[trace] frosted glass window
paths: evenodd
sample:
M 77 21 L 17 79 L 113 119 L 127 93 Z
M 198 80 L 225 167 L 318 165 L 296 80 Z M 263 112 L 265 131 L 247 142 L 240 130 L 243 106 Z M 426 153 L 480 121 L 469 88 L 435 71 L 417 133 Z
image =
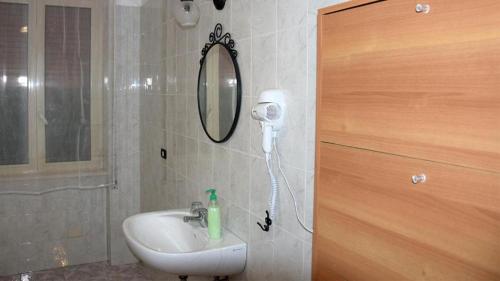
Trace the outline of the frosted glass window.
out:
M 58 162 L 91 161 L 91 63 L 91 9 L 87 8 L 51 6 L 46 6 L 45 13 L 45 117 L 47 121 L 45 128 L 45 140 L 46 162 L 51 163 Z
M 0 3 L 0 165 L 16 165 L 29 163 L 29 140 L 28 109 L 29 105 L 28 100 L 28 5 L 24 4 Z

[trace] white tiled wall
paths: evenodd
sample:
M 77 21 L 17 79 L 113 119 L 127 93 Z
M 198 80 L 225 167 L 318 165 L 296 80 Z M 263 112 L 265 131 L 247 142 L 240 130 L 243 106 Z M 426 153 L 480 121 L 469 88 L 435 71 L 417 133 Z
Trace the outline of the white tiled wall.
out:
M 148 1 L 141 7 L 140 44 L 141 48 L 140 59 L 141 94 L 140 96 L 141 110 L 140 114 L 141 120 L 141 210 L 146 211 L 170 208 L 175 206 L 164 198 L 176 198 L 176 196 L 169 193 L 167 189 L 163 188 L 166 184 L 167 177 L 165 165 L 165 161 L 160 158 L 160 150 L 164 145 L 166 132 L 165 125 L 168 121 L 163 117 L 166 110 L 166 100 L 165 89 L 168 82 L 164 80 L 165 66 L 162 59 L 166 53 L 164 38 L 165 33 L 163 23 L 164 6 L 167 1 L 154 0 Z M 147 85 L 148 80 L 152 81 L 152 85 Z M 170 155 L 174 150 L 169 150 Z M 168 179 L 173 179 L 172 175 Z
M 113 40 L 114 48 L 113 62 L 114 70 L 114 119 L 116 162 L 116 178 L 118 183 L 117 188 L 109 190 L 109 257 L 112 264 L 121 264 L 135 262 L 136 260 L 132 255 L 126 245 L 121 225 L 124 219 L 140 211 L 140 143 L 139 133 L 140 117 L 139 86 L 140 56 L 140 5 L 131 5 L 136 2 L 130 1 L 126 2 L 118 1 L 114 10 Z
M 0 195 L 0 276 L 15 274 L 24 272 L 106 260 L 106 192 L 102 189 L 83 191 L 71 190 L 48 193 L 41 195 Z M 12 188 L 12 186 L 4 185 L 1 187 Z
M 250 110 L 262 90 L 268 88 L 285 88 L 291 92 L 286 98 L 288 109 L 286 124 L 279 137 L 279 150 L 289 182 L 296 190 L 302 216 L 311 227 L 312 221 L 314 161 L 316 53 L 316 9 L 342 1 L 337 0 L 319 1 L 295 0 L 228 0 L 223 11 L 217 11 L 210 0 L 195 0 L 201 11 L 200 21 L 194 29 L 182 29 L 176 23 L 172 11 L 173 1 L 150 0 L 147 5 L 151 16 L 142 18 L 142 50 L 151 50 L 141 67 L 141 79 L 153 78 L 154 84 L 150 89 L 143 89 L 141 96 L 141 180 L 142 210 L 151 210 L 189 206 L 190 202 L 207 198 L 204 192 L 210 186 L 218 189 L 223 208 L 224 226 L 248 242 L 249 248 L 247 269 L 239 278 L 243 280 L 310 280 L 311 266 L 311 235 L 302 229 L 295 218 L 292 201 L 281 178 L 280 205 L 278 218 L 269 233 L 262 232 L 255 223 L 262 219 L 268 203 L 269 181 L 261 148 L 261 136 L 259 124 L 250 118 Z M 223 23 L 224 31 L 230 32 L 236 42 L 243 89 L 242 109 L 239 122 L 233 137 L 225 144 L 214 144 L 206 137 L 198 117 L 196 93 L 200 52 L 217 22 Z M 159 159 L 160 146 L 168 147 L 169 157 L 167 161 Z M 161 15 L 154 13 L 161 13 L 162 23 L 155 21 Z M 157 75 L 165 75 L 157 80 Z M 148 43 L 159 47 L 161 51 Z

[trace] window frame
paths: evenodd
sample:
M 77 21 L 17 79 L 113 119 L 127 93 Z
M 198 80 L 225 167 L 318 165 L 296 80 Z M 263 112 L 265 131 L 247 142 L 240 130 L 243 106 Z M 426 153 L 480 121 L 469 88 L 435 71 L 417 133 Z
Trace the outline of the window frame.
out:
M 29 164 L 16 165 L 0 165 L 0 175 L 39 174 L 52 174 L 56 172 L 101 172 L 104 168 L 104 127 L 102 106 L 104 101 L 103 96 L 103 59 L 103 35 L 102 20 L 103 1 L 97 0 L 0 0 L 3 3 L 27 4 L 29 12 L 28 17 L 28 105 Z M 47 163 L 45 151 L 45 72 L 45 11 L 46 6 L 91 8 L 91 75 L 90 81 L 91 109 L 91 161 L 79 161 Z
M 7 3 L 28 5 L 28 84 L 28 160 L 27 164 L 0 165 L 0 175 L 24 174 L 37 169 L 34 160 L 36 156 L 36 136 L 34 133 L 36 129 L 35 115 L 36 111 L 36 104 L 34 94 L 34 86 L 33 79 L 36 74 L 36 68 L 34 63 L 36 60 L 35 33 L 33 31 L 36 24 L 36 15 L 35 4 L 29 0 L 0 0 L 0 3 Z

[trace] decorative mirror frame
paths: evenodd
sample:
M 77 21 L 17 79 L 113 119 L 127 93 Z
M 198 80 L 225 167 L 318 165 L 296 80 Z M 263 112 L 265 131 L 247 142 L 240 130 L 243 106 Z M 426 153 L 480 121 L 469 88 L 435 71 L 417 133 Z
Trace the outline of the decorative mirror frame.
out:
M 209 38 L 209 42 L 205 44 L 205 45 L 201 52 L 202 57 L 200 60 L 200 67 L 198 75 L 197 95 L 198 111 L 203 130 L 210 140 L 216 143 L 223 143 L 230 139 L 236 128 L 239 118 L 241 106 L 242 96 L 241 92 L 242 90 L 240 73 L 238 63 L 236 59 L 238 55 L 238 51 L 234 49 L 235 43 L 230 34 L 227 32 L 223 34 L 222 24 L 217 23 L 213 32 L 210 33 Z M 200 79 L 206 57 L 211 48 L 216 45 L 221 45 L 227 50 L 232 60 L 235 71 L 236 81 L 237 79 L 237 93 L 236 91 L 237 99 L 236 110 L 233 122 L 231 128 L 225 137 L 221 140 L 216 140 L 211 137 L 207 130 L 202 118 L 200 104 Z

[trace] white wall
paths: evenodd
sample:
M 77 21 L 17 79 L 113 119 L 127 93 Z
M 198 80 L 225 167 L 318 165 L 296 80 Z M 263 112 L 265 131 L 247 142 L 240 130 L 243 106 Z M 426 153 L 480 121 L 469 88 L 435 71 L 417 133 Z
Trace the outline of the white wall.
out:
M 279 216 L 269 233 L 262 232 L 255 223 L 262 219 L 267 205 L 269 190 L 269 180 L 260 146 L 261 136 L 259 124 L 250 118 L 250 110 L 263 88 L 287 88 L 291 94 L 287 97 L 288 113 L 285 128 L 280 134 L 279 149 L 286 173 L 292 186 L 296 189 L 302 216 L 312 226 L 316 82 L 316 9 L 339 1 L 273 0 L 228 0 L 223 11 L 216 11 L 211 1 L 205 0 L 196 1 L 201 11 L 200 21 L 194 29 L 181 29 L 172 17 L 172 5 L 176 1 L 149 0 L 156 1 L 157 9 L 152 9 L 151 13 L 162 12 L 163 24 L 152 28 L 150 38 L 160 38 L 164 42 L 161 60 L 153 57 L 146 68 L 151 71 L 143 78 L 166 74 L 163 79 L 154 80 L 155 85 L 141 95 L 142 189 L 142 206 L 144 210 L 151 210 L 178 207 L 189 207 L 190 202 L 197 200 L 206 201 L 205 188 L 217 187 L 223 208 L 224 226 L 249 243 L 247 270 L 239 279 L 246 280 L 310 280 L 312 239 L 310 235 L 302 229 L 295 218 L 292 201 L 281 179 L 280 205 Z M 204 133 L 198 116 L 196 93 L 200 53 L 217 21 L 223 24 L 224 31 L 230 32 L 236 43 L 243 88 L 242 109 L 238 126 L 233 136 L 226 144 L 213 144 Z M 163 162 L 159 156 L 160 146 L 167 146 L 170 158 Z M 146 40 L 152 44 L 156 44 L 156 40 Z
M 131 5 L 131 1 L 118 1 L 114 7 L 114 37 L 114 54 L 113 58 L 114 76 L 114 119 L 116 162 L 116 178 L 118 183 L 117 188 L 109 190 L 109 258 L 112 264 L 120 264 L 136 262 L 126 245 L 121 225 L 124 219 L 140 211 L 140 161 L 139 128 L 140 110 L 139 105 L 140 37 L 140 7 Z
M 17 273 L 40 270 L 78 264 L 102 261 L 107 259 L 106 244 L 106 192 L 103 188 L 94 190 L 70 190 L 60 191 L 38 195 L 0 195 L 0 276 L 12 275 Z M 52 180 L 48 188 L 68 186 L 62 180 Z M 19 190 L 19 186 L 1 183 L 0 189 Z M 43 180 L 32 180 L 33 187 L 41 187 Z M 91 178 L 89 182 L 106 183 L 106 178 L 95 181 Z M 76 184 L 70 186 L 81 186 L 77 179 Z

